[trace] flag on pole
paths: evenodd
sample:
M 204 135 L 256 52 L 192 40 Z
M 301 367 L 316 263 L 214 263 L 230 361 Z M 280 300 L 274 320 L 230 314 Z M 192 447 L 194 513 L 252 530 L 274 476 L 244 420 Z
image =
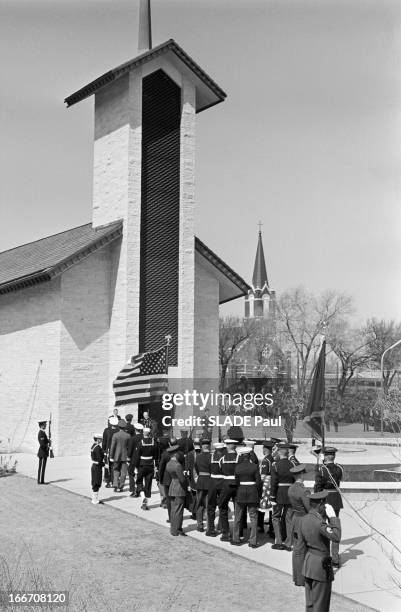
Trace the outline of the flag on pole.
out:
M 324 340 L 322 344 L 319 356 L 315 366 L 310 393 L 304 417 L 303 424 L 304 426 L 313 436 L 322 440 L 324 437 L 324 417 L 325 395 L 325 355 L 326 341 Z
M 149 403 L 158 400 L 168 389 L 167 385 L 168 381 L 167 370 L 167 346 L 163 346 L 162 348 L 151 352 L 142 353 L 131 358 L 131 361 L 122 369 L 113 383 L 113 388 L 115 396 L 115 407 L 134 403 Z

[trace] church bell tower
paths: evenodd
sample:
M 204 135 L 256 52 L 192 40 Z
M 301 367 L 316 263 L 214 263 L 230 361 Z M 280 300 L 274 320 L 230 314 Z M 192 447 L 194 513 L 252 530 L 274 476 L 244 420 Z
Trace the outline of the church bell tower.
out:
M 122 241 L 114 247 L 110 276 L 113 294 L 110 310 L 109 358 L 111 382 L 125 362 L 135 353 L 161 348 L 168 333 L 172 336 L 170 359 L 171 372 L 174 377 L 192 379 L 194 375 L 194 313 L 195 259 L 194 226 L 195 134 L 196 114 L 223 101 L 227 95 L 173 39 L 152 47 L 150 0 L 140 0 L 138 56 L 105 73 L 65 99 L 69 107 L 93 95 L 95 102 L 93 189 L 93 228 L 120 222 L 123 226 Z

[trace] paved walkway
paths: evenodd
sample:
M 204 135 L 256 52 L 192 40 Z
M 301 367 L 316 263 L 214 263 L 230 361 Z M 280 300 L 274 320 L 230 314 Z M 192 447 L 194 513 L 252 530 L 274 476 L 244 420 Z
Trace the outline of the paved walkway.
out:
M 337 594 L 344 595 L 369 608 L 387 612 L 395 612 L 401 609 L 401 593 L 397 585 L 401 580 L 401 573 L 395 570 L 390 558 L 395 549 L 383 539 L 378 539 L 358 517 L 348 505 L 342 513 L 343 540 L 340 547 L 342 558 L 342 567 L 337 571 L 333 589 Z M 46 478 L 51 484 L 89 498 L 91 494 L 90 487 L 90 461 L 88 457 L 74 457 L 58 457 L 48 461 Z M 216 547 L 290 574 L 291 570 L 291 555 L 285 551 L 273 551 L 270 546 L 271 541 L 265 536 L 263 541 L 264 545 L 255 550 L 247 546 L 233 547 L 228 543 L 220 542 L 219 538 L 207 538 L 202 534 L 197 532 L 194 524 L 187 515 L 184 522 L 184 528 L 191 537 Z M 401 514 L 401 499 L 389 502 L 379 498 L 374 501 L 365 502 L 359 501 L 353 503 L 365 518 L 371 522 L 401 548 L 400 518 Z M 141 511 L 139 499 L 130 498 L 128 492 L 114 493 L 112 489 L 102 488 L 100 497 L 105 503 L 121 510 L 141 517 L 166 528 L 166 511 L 159 507 L 160 499 L 156 490 L 152 496 L 151 510 L 147 512 Z M 14 455 L 18 460 L 18 472 L 31 477 L 36 477 L 37 461 L 36 456 L 25 454 Z M 397 554 L 396 560 L 401 568 L 401 555 Z

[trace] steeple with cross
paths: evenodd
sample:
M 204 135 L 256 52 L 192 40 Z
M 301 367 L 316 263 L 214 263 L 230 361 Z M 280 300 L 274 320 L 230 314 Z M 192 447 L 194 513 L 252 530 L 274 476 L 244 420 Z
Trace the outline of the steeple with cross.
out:
M 262 237 L 262 228 L 263 224 L 260 220 L 258 223 L 258 240 L 252 279 L 252 288 L 245 300 L 245 318 L 264 318 L 275 319 L 275 292 L 270 289 L 267 273 Z

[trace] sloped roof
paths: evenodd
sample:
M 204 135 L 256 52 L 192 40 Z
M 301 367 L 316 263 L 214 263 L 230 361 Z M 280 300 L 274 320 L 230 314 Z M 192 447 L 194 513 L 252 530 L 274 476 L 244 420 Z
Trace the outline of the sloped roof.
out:
M 86 224 L 0 253 L 0 293 L 5 293 L 51 279 L 78 261 L 117 238 L 122 232 L 122 222 L 119 221 L 97 229 L 92 228 L 92 224 Z
M 262 289 L 266 284 L 267 288 L 269 286 L 268 281 L 266 269 L 265 259 L 262 241 L 262 236 L 260 230 L 259 233 L 257 249 L 255 260 L 254 270 L 252 279 L 253 289 Z
M 91 223 L 80 226 L 0 253 L 0 294 L 7 293 L 50 280 L 98 249 L 112 242 L 122 235 L 123 224 L 121 220 L 94 230 Z M 203 243 L 195 236 L 195 249 L 221 274 L 235 287 L 235 291 L 230 291 L 231 300 L 246 294 L 250 288 L 245 281 Z
M 147 63 L 161 55 L 168 55 L 173 62 L 179 65 L 181 69 L 192 75 L 197 83 L 197 90 L 196 111 L 199 112 L 222 101 L 226 98 L 226 94 L 208 74 L 172 39 L 169 40 L 110 70 L 67 97 L 64 100 L 68 107 L 89 97 L 105 86 L 114 81 L 136 67 Z

